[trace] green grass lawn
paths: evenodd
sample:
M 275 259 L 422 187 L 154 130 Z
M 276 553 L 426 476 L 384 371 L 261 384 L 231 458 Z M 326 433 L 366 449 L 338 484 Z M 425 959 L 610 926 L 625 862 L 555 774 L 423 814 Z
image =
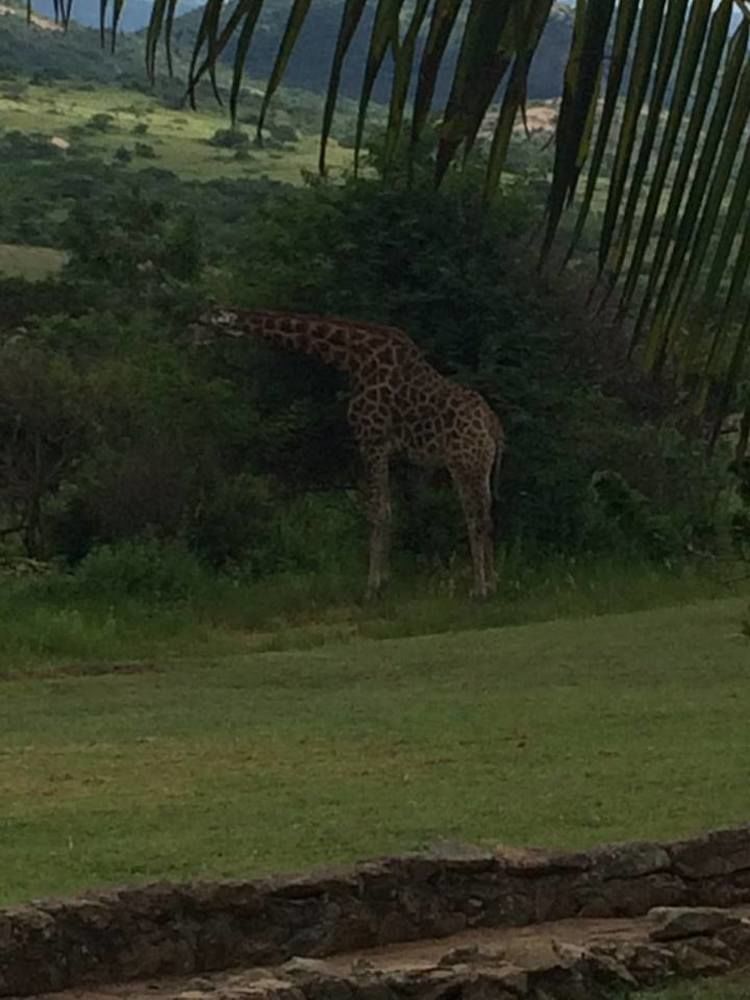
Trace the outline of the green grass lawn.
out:
M 717 978 L 709 981 L 691 982 L 682 982 L 662 991 L 649 991 L 638 995 L 644 1000 L 748 1000 L 750 996 L 750 973 L 746 970 L 741 974 Z
M 636 613 L 388 640 L 363 639 L 297 651 L 168 657 L 117 667 L 105 662 L 64 661 L 6 675 L 0 684 L 0 901 L 143 879 L 255 874 L 420 847 L 438 838 L 575 847 L 616 839 L 678 836 L 747 819 L 750 805 L 747 763 L 750 752 L 750 643 L 740 630 L 747 599 L 728 599 Z

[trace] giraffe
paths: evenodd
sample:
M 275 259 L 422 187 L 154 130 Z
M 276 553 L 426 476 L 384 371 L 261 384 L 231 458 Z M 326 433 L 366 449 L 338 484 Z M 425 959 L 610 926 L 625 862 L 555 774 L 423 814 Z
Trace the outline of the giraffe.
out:
M 213 307 L 204 312 L 192 327 L 194 344 L 206 344 L 221 336 L 258 338 L 295 351 L 317 356 L 320 360 L 348 374 L 351 386 L 348 417 L 364 467 L 366 486 L 366 508 L 370 531 L 367 597 L 375 597 L 388 578 L 391 513 L 389 467 L 391 456 L 402 455 L 418 465 L 446 467 L 459 496 L 467 525 L 473 568 L 473 596 L 484 597 L 496 589 L 491 509 L 493 483 L 500 466 L 504 447 L 504 432 L 498 417 L 479 394 L 448 379 L 431 366 L 413 340 L 400 329 L 334 317 L 282 312 Z

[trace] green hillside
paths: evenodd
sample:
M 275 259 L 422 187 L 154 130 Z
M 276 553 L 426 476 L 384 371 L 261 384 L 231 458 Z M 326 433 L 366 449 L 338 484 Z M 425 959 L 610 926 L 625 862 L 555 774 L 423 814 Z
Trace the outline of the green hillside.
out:
M 130 80 L 145 83 L 142 41 L 132 36 L 125 36 L 121 39 L 115 59 L 100 46 L 98 32 L 71 23 L 67 34 L 51 21 L 43 16 L 36 16 L 30 26 L 25 23 L 25 12 L 17 0 L 4 0 L 0 5 L 0 78 L 6 80 L 18 75 L 63 79 L 72 78 L 121 84 Z
M 198 89 L 199 110 L 193 113 L 185 104 L 186 63 L 177 54 L 174 79 L 161 73 L 152 87 L 145 77 L 143 37 L 123 35 L 114 54 L 101 48 L 98 31 L 72 24 L 67 34 L 51 21 L 37 14 L 29 26 L 17 0 L 0 6 L 0 72 L 0 149 L 10 170 L 13 159 L 46 163 L 92 156 L 129 170 L 151 167 L 172 172 L 185 179 L 262 176 L 296 183 L 302 170 L 315 168 L 322 100 L 319 95 L 281 87 L 269 115 L 263 148 L 252 145 L 261 98 L 260 81 L 248 79 L 243 91 L 240 131 L 230 136 L 226 111 L 215 102 L 207 85 Z M 350 163 L 351 153 L 339 149 L 335 140 L 352 132 L 354 104 L 343 100 L 334 127 L 330 162 L 333 167 Z M 9 240 L 6 213 L 0 212 L 0 237 Z M 228 74 L 219 72 L 219 81 L 228 85 Z M 8 183 L 18 183 L 17 171 L 12 171 Z M 54 137 L 58 148 L 48 147 Z
M 21 36 L 15 18 L 7 11 L 23 9 L 20 0 L 5 0 L 0 6 L 5 15 L 0 14 L 0 75 L 24 72 L 73 75 L 95 80 L 145 82 L 141 38 L 128 33 L 119 35 L 116 57 L 100 48 L 98 31 L 72 22 L 67 35 L 42 16 L 51 14 L 49 1 L 35 8 L 42 17 Z M 320 94 L 325 90 L 341 12 L 342 0 L 330 0 L 312 7 L 287 70 L 285 81 L 287 86 L 308 89 Z M 568 7 L 558 5 L 546 29 L 530 73 L 529 99 L 543 99 L 560 96 L 564 68 L 572 32 L 572 17 Z M 289 5 L 283 0 L 271 0 L 264 8 L 248 58 L 248 73 L 252 78 L 263 80 L 269 76 L 286 20 Z M 352 43 L 341 81 L 341 95 L 357 98 L 364 66 L 373 14 L 369 5 Z M 175 19 L 174 34 L 178 61 L 188 56 L 201 18 L 201 10 L 196 8 Z M 459 39 L 454 38 L 437 87 L 437 103 L 446 100 Z M 375 101 L 387 101 L 392 79 L 392 66 L 386 61 L 374 91 Z M 85 24 L 98 24 L 98 3 L 94 7 L 86 0 L 78 0 L 74 8 Z M 234 47 L 231 43 L 224 54 L 227 61 L 234 59 Z M 140 3 L 138 24 L 143 20 L 146 5 Z
M 344 0 L 328 0 L 328 3 L 316 3 L 311 8 L 284 78 L 289 86 L 304 87 L 320 93 L 327 87 L 329 69 Z M 564 69 L 572 33 L 572 14 L 568 7 L 558 4 L 546 28 L 530 72 L 528 95 L 530 99 L 543 99 L 560 96 Z M 249 72 L 255 77 L 268 78 L 284 28 L 289 7 L 285 0 L 270 0 L 264 7 L 248 57 Z M 358 96 L 373 20 L 373 6 L 368 5 L 352 42 L 341 80 L 341 94 L 350 97 Z M 175 39 L 183 52 L 192 45 L 201 17 L 201 11 L 197 9 L 175 19 Z M 459 36 L 455 33 L 438 82 L 436 97 L 438 104 L 446 99 L 458 50 Z M 392 78 L 392 67 L 387 59 L 374 90 L 374 99 L 379 102 L 388 100 Z M 234 46 L 229 44 L 224 57 L 230 62 L 234 57 Z

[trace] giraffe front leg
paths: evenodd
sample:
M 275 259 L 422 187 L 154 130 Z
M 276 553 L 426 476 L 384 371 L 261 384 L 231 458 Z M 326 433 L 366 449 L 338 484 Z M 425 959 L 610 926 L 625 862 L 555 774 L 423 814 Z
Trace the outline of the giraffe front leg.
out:
M 387 580 L 389 571 L 388 560 L 390 546 L 391 512 L 388 457 L 387 453 L 378 453 L 365 456 L 367 491 L 366 499 L 370 533 L 369 567 L 366 597 L 372 599 L 378 596 Z

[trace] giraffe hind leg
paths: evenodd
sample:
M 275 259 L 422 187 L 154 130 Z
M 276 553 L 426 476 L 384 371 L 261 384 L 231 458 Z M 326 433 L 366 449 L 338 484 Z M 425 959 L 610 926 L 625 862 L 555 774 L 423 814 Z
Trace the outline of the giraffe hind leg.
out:
M 495 546 L 491 527 L 485 538 L 484 545 L 484 573 L 488 594 L 496 593 L 498 580 L 495 564 Z
M 473 579 L 472 596 L 484 598 L 494 589 L 494 556 L 491 525 L 491 497 L 488 483 L 480 480 L 470 471 L 452 469 L 451 473 L 463 507 L 468 533 L 473 569 Z
M 495 563 L 496 552 L 495 547 L 495 538 L 493 518 L 493 492 L 491 483 L 492 477 L 492 468 L 487 475 L 486 498 L 483 502 L 486 506 L 486 516 L 484 520 L 484 572 L 488 593 L 493 594 L 497 589 L 497 575 Z

